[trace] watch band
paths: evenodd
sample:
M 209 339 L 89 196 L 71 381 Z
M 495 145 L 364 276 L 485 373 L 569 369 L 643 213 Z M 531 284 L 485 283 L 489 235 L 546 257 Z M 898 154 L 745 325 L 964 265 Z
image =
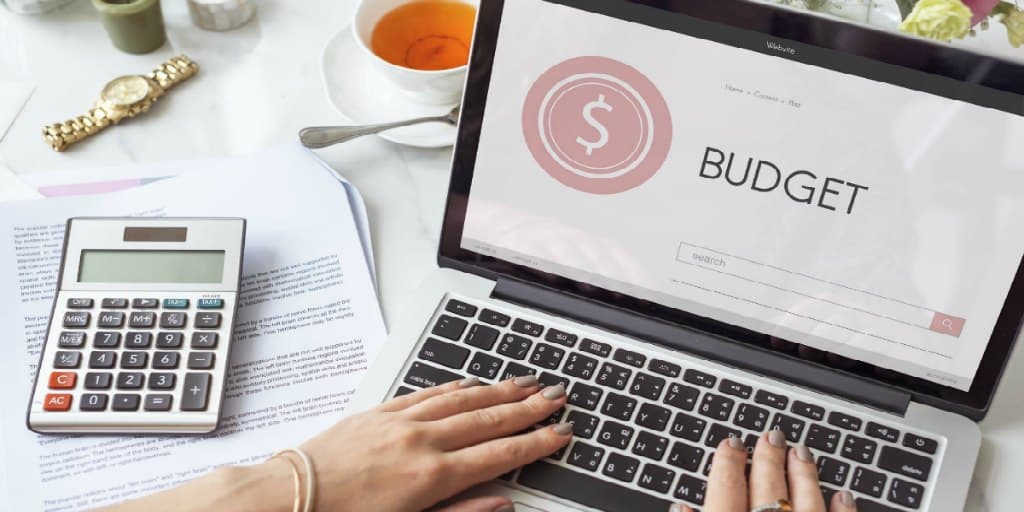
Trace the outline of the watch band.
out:
M 68 146 L 102 130 L 111 124 L 106 112 L 101 108 L 97 107 L 92 109 L 85 115 L 74 118 L 61 123 L 57 123 L 44 127 L 43 135 L 47 143 L 57 152 L 61 152 Z
M 147 77 L 157 82 L 163 89 L 167 90 L 195 75 L 199 71 L 199 66 L 185 55 L 179 55 L 170 59 L 162 64 L 156 69 L 147 75 Z

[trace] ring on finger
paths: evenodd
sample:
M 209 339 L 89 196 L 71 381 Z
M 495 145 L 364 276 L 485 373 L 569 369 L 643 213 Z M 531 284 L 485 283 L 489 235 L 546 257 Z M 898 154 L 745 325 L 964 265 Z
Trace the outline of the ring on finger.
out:
M 785 499 L 780 499 L 770 503 L 757 506 L 752 508 L 750 512 L 793 512 L 792 506 L 789 500 Z

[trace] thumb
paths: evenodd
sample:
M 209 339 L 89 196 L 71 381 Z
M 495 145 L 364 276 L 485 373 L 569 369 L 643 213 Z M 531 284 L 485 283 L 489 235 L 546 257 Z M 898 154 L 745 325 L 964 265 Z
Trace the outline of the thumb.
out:
M 511 501 L 507 498 L 498 496 L 475 498 L 462 501 L 437 509 L 436 512 L 513 512 L 515 508 Z

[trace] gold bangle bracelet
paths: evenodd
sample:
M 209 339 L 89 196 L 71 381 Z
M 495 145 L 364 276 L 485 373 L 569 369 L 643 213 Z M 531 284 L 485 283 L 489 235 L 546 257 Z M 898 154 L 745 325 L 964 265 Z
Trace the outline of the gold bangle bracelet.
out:
M 296 496 L 293 511 L 296 512 L 313 512 L 315 507 L 316 499 L 316 476 L 314 466 L 311 459 L 306 453 L 299 449 L 293 448 L 278 451 L 273 457 L 282 456 L 286 458 L 293 469 L 295 478 L 295 492 Z M 297 456 L 302 462 L 306 473 L 305 492 L 301 492 L 300 480 L 298 467 L 291 458 L 286 456 L 289 453 Z
M 292 512 L 301 512 L 302 508 L 302 503 L 301 496 L 302 490 L 299 470 L 296 464 L 288 457 L 283 457 L 291 470 L 294 485 L 293 496 L 294 495 Z M 274 458 L 279 456 L 284 452 L 279 452 L 270 458 Z

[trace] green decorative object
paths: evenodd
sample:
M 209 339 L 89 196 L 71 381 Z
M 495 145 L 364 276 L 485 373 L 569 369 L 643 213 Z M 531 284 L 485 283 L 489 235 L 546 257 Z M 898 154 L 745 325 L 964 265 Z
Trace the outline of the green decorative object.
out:
M 103 24 L 111 40 L 116 47 L 125 52 L 135 54 L 143 54 L 151 52 L 161 47 L 166 40 L 166 36 L 161 8 L 159 0 L 92 0 L 93 5 L 99 13 Z

